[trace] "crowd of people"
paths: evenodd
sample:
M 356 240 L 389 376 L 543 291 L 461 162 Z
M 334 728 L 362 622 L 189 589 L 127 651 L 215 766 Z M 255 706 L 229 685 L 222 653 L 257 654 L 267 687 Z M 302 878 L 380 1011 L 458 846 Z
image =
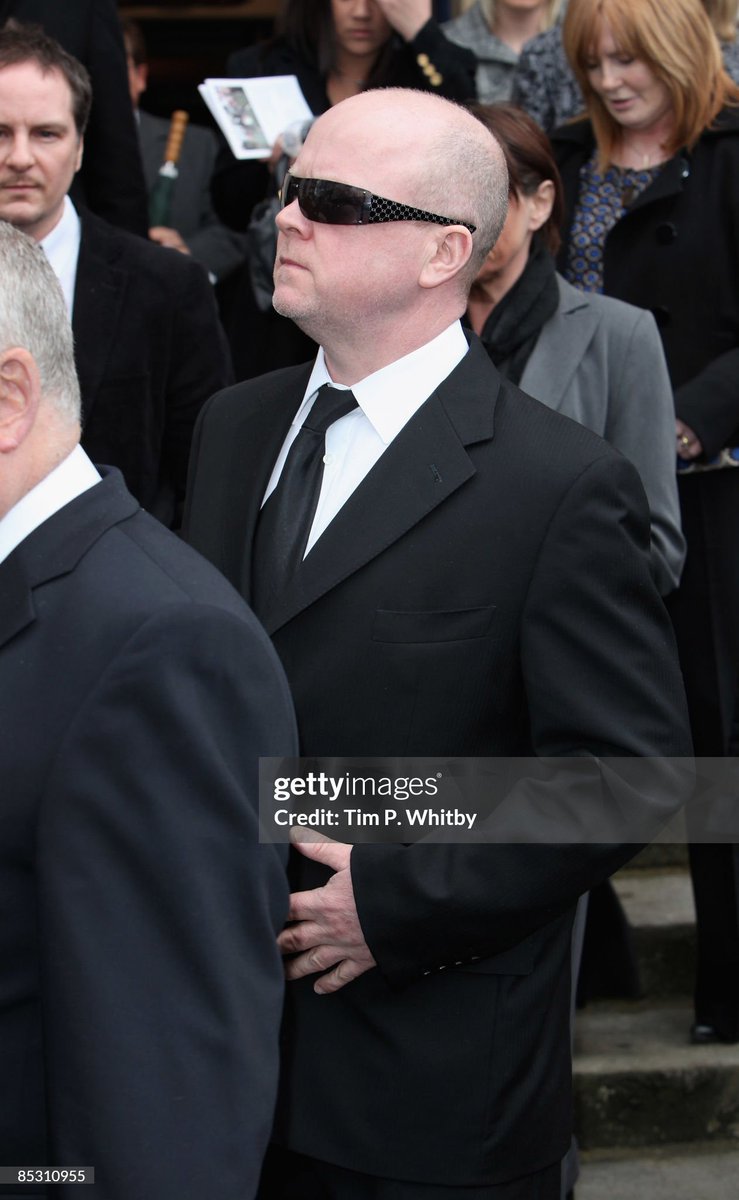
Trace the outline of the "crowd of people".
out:
M 79 1170 L 93 1170 L 98 1200 L 562 1200 L 576 1184 L 570 1100 L 572 1011 L 587 902 L 637 850 L 634 837 L 579 836 L 559 836 L 557 775 L 514 786 L 509 838 L 355 844 L 298 830 L 289 849 L 263 838 L 258 759 L 333 761 L 637 760 L 653 764 L 638 803 L 656 827 L 686 802 L 698 944 L 693 1043 L 739 1041 L 739 861 L 731 830 L 718 845 L 690 807 L 692 755 L 721 760 L 739 747 L 739 93 L 737 0 L 478 0 L 441 25 L 429 0 L 286 0 L 272 38 L 233 51 L 224 70 L 232 78 L 295 75 L 313 116 L 296 145 L 280 136 L 266 159 L 237 160 L 216 130 L 188 124 L 164 209 L 155 206 L 170 122 L 145 110 L 149 65 L 143 30 L 110 0 L 0 0 L 0 676 L 6 701 L 0 736 L 5 783 L 0 808 L 0 1075 L 0 1164 L 35 1164 L 33 1197 L 70 1197 Z M 273 306 L 265 311 L 254 293 L 248 232 L 255 209 L 277 193 Z

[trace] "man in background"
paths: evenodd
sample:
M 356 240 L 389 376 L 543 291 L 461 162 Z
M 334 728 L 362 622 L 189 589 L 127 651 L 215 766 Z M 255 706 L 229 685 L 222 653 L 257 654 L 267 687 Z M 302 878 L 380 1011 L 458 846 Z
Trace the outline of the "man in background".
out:
M 145 236 L 148 225 L 146 217 L 146 191 L 135 129 L 126 100 L 126 72 L 123 45 L 116 0 L 0 0 L 0 26 L 10 17 L 25 23 L 38 23 L 70 53 L 84 64 L 91 77 L 94 95 L 87 134 L 87 155 L 75 188 L 75 199 L 112 224 Z
M 232 379 L 229 356 L 210 285 L 202 267 L 188 258 L 114 227 L 73 204 L 68 193 L 84 155 L 84 136 L 92 98 L 89 77 L 84 67 L 38 28 L 10 23 L 0 33 L 0 216 L 41 243 L 61 285 L 72 321 L 83 408 L 83 444 L 95 461 L 118 466 L 135 497 L 166 524 L 176 524 L 185 488 L 190 441 L 195 420 L 205 398 Z
M 246 237 L 228 228 L 218 220 L 210 201 L 210 183 L 218 147 L 215 135 L 208 129 L 188 123 L 180 153 L 177 176 L 172 193 L 170 224 L 149 228 L 149 237 L 156 242 L 190 255 L 206 268 L 213 284 L 225 279 L 245 261 Z M 158 179 L 168 139 L 170 121 L 141 109 L 139 102 L 148 85 L 149 66 L 146 45 L 140 26 L 133 19 L 124 17 L 121 22 L 125 45 L 130 96 L 137 124 L 147 188 L 150 194 Z

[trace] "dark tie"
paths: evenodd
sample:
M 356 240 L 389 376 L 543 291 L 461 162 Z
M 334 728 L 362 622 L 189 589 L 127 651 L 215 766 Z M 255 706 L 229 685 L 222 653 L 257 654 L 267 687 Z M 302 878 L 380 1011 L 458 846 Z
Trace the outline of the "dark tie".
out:
M 323 475 L 326 431 L 332 424 L 357 406 L 357 401 L 351 391 L 337 389 L 325 383 L 319 390 L 311 410 L 291 445 L 276 487 L 262 507 L 254 540 L 252 566 L 252 604 L 257 614 L 263 614 L 272 599 L 279 596 L 302 562 L 318 502 Z

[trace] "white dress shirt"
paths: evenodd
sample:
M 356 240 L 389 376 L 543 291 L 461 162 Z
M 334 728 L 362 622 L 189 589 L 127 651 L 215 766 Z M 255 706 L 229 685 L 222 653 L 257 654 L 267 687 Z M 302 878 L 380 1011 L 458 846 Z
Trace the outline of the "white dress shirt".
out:
M 306 547 L 306 555 L 324 531 L 407 422 L 458 364 L 468 351 L 468 344 L 459 321 L 455 322 L 432 341 L 354 384 L 351 389 L 333 382 L 328 372 L 322 347 L 318 352 L 302 403 L 295 416 L 274 466 L 264 497 L 266 501 L 278 482 L 290 447 L 313 405 L 318 389 L 327 382 L 341 390 L 352 390 L 359 407 L 338 420 L 327 429 L 323 476 L 318 504 Z
M 100 482 L 101 477 L 96 469 L 81 447 L 77 445 L 74 450 L 16 504 L 0 521 L 0 564 L 4 561 L 16 547 L 38 527 L 58 511 L 89 488 Z
M 70 320 L 72 317 L 77 268 L 81 237 L 81 227 L 79 217 L 70 198 L 66 195 L 62 215 L 56 226 L 40 243 L 53 270 L 60 282 Z

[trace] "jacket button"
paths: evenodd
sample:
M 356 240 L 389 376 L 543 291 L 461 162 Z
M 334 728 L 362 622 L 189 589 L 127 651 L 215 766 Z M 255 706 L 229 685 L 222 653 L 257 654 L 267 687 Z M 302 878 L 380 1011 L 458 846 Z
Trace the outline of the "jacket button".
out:
M 676 226 L 671 222 L 664 222 L 657 226 L 655 233 L 658 244 L 663 245 L 667 245 L 673 242 L 677 239 L 678 234 Z

